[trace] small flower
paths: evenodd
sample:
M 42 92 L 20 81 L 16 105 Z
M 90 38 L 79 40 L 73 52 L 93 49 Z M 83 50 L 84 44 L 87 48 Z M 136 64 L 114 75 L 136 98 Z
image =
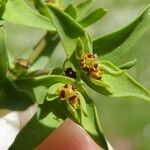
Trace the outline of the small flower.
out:
M 82 56 L 80 61 L 80 65 L 83 70 L 88 73 L 89 77 L 94 79 L 101 80 L 102 78 L 102 70 L 100 68 L 98 62 L 97 64 L 97 59 L 95 55 L 89 54 L 85 54 L 83 55 Z
M 65 101 L 69 102 L 70 104 L 76 108 L 78 108 L 79 103 L 78 92 L 76 86 L 75 86 L 71 84 L 65 84 L 62 88 L 58 90 L 59 95 L 62 100 Z

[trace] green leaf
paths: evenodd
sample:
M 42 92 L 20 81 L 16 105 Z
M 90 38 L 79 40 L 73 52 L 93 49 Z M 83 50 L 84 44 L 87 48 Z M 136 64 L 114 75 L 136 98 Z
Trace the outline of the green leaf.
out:
M 64 84 L 60 83 L 56 83 L 58 84 L 55 84 L 49 87 L 51 88 L 48 88 L 47 93 L 46 100 L 49 101 L 55 100 L 55 99 L 59 97 L 58 93 L 58 89 L 62 88 Z
M 14 142 L 9 149 L 10 150 L 20 150 L 18 149 L 25 150 L 32 150 L 36 148 L 47 136 L 51 133 L 62 123 L 65 118 L 65 117 L 61 110 L 57 101 L 53 101 L 49 102 L 45 101 L 45 103 L 41 105 L 39 105 L 37 113 L 36 113 L 28 123 L 20 132 L 17 136 Z
M 50 18 L 50 14 L 49 11 L 48 6 L 46 6 L 42 0 L 34 0 L 35 6 L 39 11 L 41 14 L 49 18 Z
M 107 88 L 111 86 L 107 84 L 100 80 L 92 79 L 89 80 L 93 81 L 91 82 L 100 87 L 102 87 Z
M 86 107 L 86 103 L 84 98 L 80 92 L 78 92 L 78 96 L 80 100 L 80 108 L 82 112 L 83 112 L 85 116 L 88 116 L 87 108 Z
M 91 5 L 93 1 L 94 0 L 86 0 L 82 2 L 77 5 L 78 13 L 79 20 L 86 12 L 87 14 L 87 12 Z
M 107 72 L 112 75 L 115 76 L 120 76 L 124 74 L 125 72 L 126 74 L 126 70 L 118 70 L 118 68 L 116 68 L 116 66 L 106 61 L 102 61 L 100 65 L 100 67 L 103 71 Z
M 139 98 L 145 100 L 150 101 L 150 91 L 149 91 L 142 86 L 142 85 L 132 78 L 129 74 L 125 73 L 124 74 L 120 74 L 120 76 L 116 76 L 106 71 L 106 73 L 104 70 L 104 73 L 102 77 L 102 81 L 107 84 L 111 86 L 106 89 L 112 93 L 113 94 L 109 96 L 116 97 L 128 97 Z M 117 71 L 115 70 L 121 71 L 120 69 L 109 62 L 107 61 L 101 61 L 101 64 L 103 64 L 103 63 L 109 67 L 111 69 L 115 71 Z M 100 90 L 99 92 L 101 92 Z
M 51 18 L 59 34 L 62 41 L 64 47 L 68 56 L 70 56 L 72 54 L 76 47 L 76 39 L 81 36 L 84 36 L 85 34 L 84 29 L 71 17 L 55 6 L 51 5 L 49 5 L 50 10 Z
M 137 60 L 135 59 L 133 60 L 119 66 L 118 67 L 123 70 L 125 69 L 129 69 L 128 70 L 132 68 L 137 64 Z
M 70 78 L 57 75 L 48 75 L 44 76 L 31 78 L 23 79 L 18 80 L 15 82 L 18 88 L 22 91 L 29 95 L 32 99 L 32 100 L 37 102 L 38 104 L 42 104 L 44 102 L 47 92 L 48 88 L 53 85 L 57 83 L 69 83 L 70 81 L 74 82 L 75 81 L 70 79 Z
M 32 27 L 43 29 L 51 31 L 56 31 L 50 19 L 47 18 L 39 14 L 34 11 L 22 0 L 8 0 L 7 4 L 6 5 L 4 13 L 2 17 L 3 19 L 16 24 L 23 25 L 27 26 Z
M 93 40 L 93 52 L 97 54 L 97 55 L 101 57 L 101 59 L 108 60 L 114 63 L 115 63 L 120 59 L 121 59 L 123 55 L 125 55 L 128 50 L 132 47 L 133 47 L 136 42 L 139 38 L 146 30 L 150 28 L 150 6 L 148 6 L 142 14 L 134 21 L 125 27 L 119 30 L 109 34 L 102 37 L 99 37 Z
M 69 5 L 68 6 L 65 10 L 65 14 L 66 13 L 72 17 L 72 18 L 76 19 L 77 17 L 77 9 L 75 5 L 71 4 Z
M 5 9 L 5 5 L 7 2 L 7 0 L 0 0 L 0 20 Z M 1 22 L 1 19 L 0 21 Z M 1 24 L 2 23 L 0 23 L 0 24 Z
M 81 125 L 90 135 L 95 141 L 96 143 L 106 150 L 108 149 L 106 140 L 105 139 L 103 135 L 102 131 L 98 117 L 96 107 L 95 107 L 93 102 L 91 98 L 88 95 L 86 91 L 83 86 L 79 85 L 78 84 L 78 88 L 84 98 L 86 102 L 86 106 L 87 116 L 86 115 L 82 115 Z
M 78 38 L 77 41 L 76 48 L 74 52 L 69 59 L 73 64 L 74 65 L 78 68 L 80 68 L 79 65 L 80 60 L 83 54 L 92 54 L 92 46 L 89 35 L 88 35 L 86 32 L 85 37 L 81 38 Z
M 1 82 L 3 78 L 4 78 L 8 68 L 8 60 L 6 48 L 5 43 L 5 31 L 1 26 L 0 29 L 0 82 Z
M 81 72 L 80 70 L 80 75 L 83 81 L 91 88 L 101 94 L 112 97 L 124 97 L 135 98 L 139 98 L 148 101 L 150 101 L 150 91 L 149 91 L 146 89 L 139 83 L 135 80 L 128 74 L 124 72 L 114 65 L 107 61 L 101 61 L 100 67 L 102 64 L 106 64 L 104 65 L 108 67 L 106 68 L 110 70 L 105 70 L 103 71 L 102 80 L 100 80 L 90 79 L 87 74 L 83 71 Z M 114 70 L 113 71 L 113 72 L 110 71 Z
M 77 71 L 77 73 L 84 82 L 92 89 L 104 95 L 114 97 L 132 97 L 139 98 L 150 101 L 150 92 L 141 85 L 131 77 L 127 74 L 125 70 L 122 70 L 117 67 L 108 61 L 102 61 L 98 62 L 100 67 L 103 71 L 102 80 L 91 79 L 86 72 L 81 69 L 79 61 L 74 52 L 74 55 L 71 56 L 70 60 L 76 69 Z M 79 47 L 81 48 L 81 42 Z
M 79 25 L 80 23 L 83 27 L 87 27 L 98 21 L 100 19 L 107 13 L 107 10 L 103 8 L 99 8 L 95 10 L 88 15 L 86 17 L 79 21 Z
M 5 78 L 2 84 L 2 89 L 0 89 L 0 109 L 18 110 L 24 110 L 29 107 L 29 106 L 33 104 L 33 102 L 29 96 L 23 92 L 17 89 L 16 88 L 13 82 L 12 82 L 6 78 Z

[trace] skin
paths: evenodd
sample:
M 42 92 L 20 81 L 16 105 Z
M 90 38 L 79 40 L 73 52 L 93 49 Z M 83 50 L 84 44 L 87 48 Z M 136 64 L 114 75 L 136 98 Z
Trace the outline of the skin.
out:
M 93 140 L 86 132 L 86 131 L 77 124 L 75 123 L 70 119 L 66 119 L 63 124 L 59 126 L 56 130 L 45 139 L 35 150 L 104 150 L 98 146 Z M 20 128 L 23 128 L 26 123 L 28 122 L 35 112 L 37 107 L 38 106 L 34 105 L 30 107 L 25 111 L 21 112 L 19 112 L 20 122 Z
M 63 124 L 59 127 L 50 135 L 44 140 L 44 142 L 39 145 L 36 149 L 37 150 L 104 150 L 98 146 L 90 137 L 85 131 L 85 130 L 71 120 L 70 119 L 66 119 Z

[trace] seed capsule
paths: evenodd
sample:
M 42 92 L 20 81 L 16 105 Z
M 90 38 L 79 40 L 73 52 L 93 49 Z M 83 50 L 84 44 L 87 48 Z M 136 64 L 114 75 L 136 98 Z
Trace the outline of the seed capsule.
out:
M 68 76 L 72 78 L 76 78 L 76 72 L 74 72 L 72 68 L 68 68 L 64 71 L 66 75 L 67 76 Z

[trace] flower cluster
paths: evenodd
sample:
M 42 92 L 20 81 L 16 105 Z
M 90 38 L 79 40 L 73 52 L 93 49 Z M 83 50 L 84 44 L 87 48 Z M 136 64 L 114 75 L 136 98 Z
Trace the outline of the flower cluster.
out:
M 81 68 L 86 72 L 87 72 L 90 78 L 101 80 L 102 78 L 102 71 L 99 66 L 99 64 L 95 61 L 97 61 L 96 56 L 91 54 L 86 54 L 82 55 L 80 62 Z
M 75 86 L 71 84 L 65 84 L 59 91 L 59 95 L 62 100 L 66 100 L 68 102 L 73 106 L 76 108 L 78 108 L 79 103 L 78 92 L 76 86 Z

